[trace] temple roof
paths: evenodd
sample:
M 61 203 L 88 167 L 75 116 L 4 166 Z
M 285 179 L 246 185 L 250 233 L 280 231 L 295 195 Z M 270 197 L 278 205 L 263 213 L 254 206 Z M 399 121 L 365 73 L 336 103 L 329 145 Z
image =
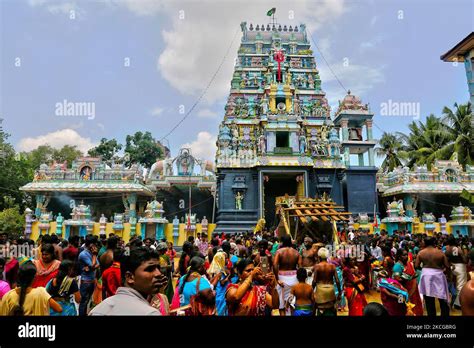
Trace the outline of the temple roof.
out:
M 464 62 L 464 57 L 470 50 L 474 49 L 474 32 L 473 31 L 446 53 L 440 56 L 440 59 L 446 62 L 454 62 L 452 61 L 460 62 Z
M 354 111 L 358 114 L 369 114 L 368 104 L 362 104 L 362 103 L 361 99 L 357 96 L 353 95 L 350 90 L 349 90 L 347 95 L 343 98 L 343 100 L 339 102 L 339 106 L 336 112 L 336 116 L 337 115 L 341 113 L 354 113 Z
M 154 196 L 154 193 L 148 187 L 141 184 L 132 182 L 94 181 L 58 181 L 49 180 L 45 181 L 37 181 L 29 183 L 19 189 L 22 191 L 31 192 L 48 192 L 52 191 L 59 192 L 107 192 L 124 193 L 131 192 L 149 196 Z

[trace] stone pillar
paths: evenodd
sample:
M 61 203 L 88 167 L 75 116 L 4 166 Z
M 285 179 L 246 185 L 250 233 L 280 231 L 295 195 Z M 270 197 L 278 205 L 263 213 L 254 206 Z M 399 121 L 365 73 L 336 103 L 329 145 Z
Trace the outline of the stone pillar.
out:
M 364 166 L 364 155 L 363 153 L 359 153 L 358 156 L 358 165 L 360 166 Z
M 369 141 L 373 140 L 373 136 L 372 129 L 373 121 L 371 120 L 366 120 L 365 124 L 366 128 L 367 137 L 367 141 Z M 372 148 L 370 148 L 368 152 L 369 166 L 375 166 L 374 155 L 374 149 Z
M 349 139 L 348 124 L 348 120 L 346 119 L 342 119 L 340 122 L 341 127 L 342 131 L 342 139 L 343 141 L 347 141 Z
M 299 144 L 298 137 L 296 132 L 290 132 L 289 143 L 289 144 L 293 151 L 293 153 L 299 153 Z
M 366 131 L 367 139 L 368 141 L 373 140 L 372 129 L 373 121 L 371 120 L 367 120 L 365 121 Z
M 344 163 L 346 167 L 349 167 L 350 165 L 350 152 L 348 147 L 345 147 L 344 150 Z
M 375 166 L 374 157 L 374 149 L 372 148 L 371 147 L 368 151 L 369 166 Z

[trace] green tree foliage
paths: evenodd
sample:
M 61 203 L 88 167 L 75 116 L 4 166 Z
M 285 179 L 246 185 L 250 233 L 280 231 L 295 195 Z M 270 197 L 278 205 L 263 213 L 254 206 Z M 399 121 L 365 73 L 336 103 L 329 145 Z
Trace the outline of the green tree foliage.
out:
M 23 230 L 24 224 L 25 222 L 23 214 L 20 213 L 18 205 L 14 207 L 5 209 L 2 211 L 0 211 L 0 232 L 6 232 L 10 236 L 17 236 L 21 234 Z
M 409 167 L 416 165 L 427 165 L 428 170 L 436 160 L 448 160 L 452 158 L 453 154 L 457 154 L 458 160 L 463 167 L 474 164 L 474 118 L 471 104 L 469 103 L 459 105 L 455 102 L 453 111 L 446 106 L 443 110 L 443 117 L 438 117 L 434 115 L 429 115 L 424 122 L 420 121 L 417 122 L 413 121 L 408 127 L 410 132 L 406 134 L 398 132 L 394 134 L 390 133 L 384 133 L 378 144 L 376 151 L 379 156 L 385 157 L 381 168 L 391 170 L 400 165 L 406 165 Z
M 102 138 L 99 145 L 93 148 L 88 151 L 89 156 L 97 157 L 101 156 L 104 161 L 109 161 L 113 158 L 114 158 L 118 151 L 122 150 L 122 144 L 118 143 L 116 139 L 111 139 L 109 140 L 105 138 Z
M 398 133 L 404 143 L 404 150 L 406 151 L 408 159 L 407 166 L 420 165 L 427 165 L 428 169 L 430 169 L 435 160 L 448 160 L 453 153 L 446 147 L 452 143 L 453 137 L 447 125 L 440 118 L 430 114 L 426 119 L 425 123 L 419 121 L 418 123 L 413 122 L 409 125 L 410 133 L 406 135 Z
M 29 197 L 19 190 L 19 188 L 32 180 L 34 172 L 27 158 L 16 154 L 12 145 L 7 142 L 9 135 L 3 130 L 2 121 L 0 118 L 0 210 L 18 205 L 19 207 L 24 208 Z
M 404 158 L 403 143 L 399 135 L 390 133 L 384 132 L 381 138 L 378 143 L 378 145 L 375 149 L 376 153 L 379 157 L 384 157 L 384 160 L 381 166 L 382 170 L 386 170 L 391 171 L 396 167 L 402 164 L 401 158 Z
M 75 145 L 73 146 L 69 145 L 65 145 L 60 149 L 54 149 L 53 154 L 53 160 L 59 163 L 63 163 L 66 160 L 69 167 L 75 159 L 81 156 L 83 156 L 83 154 L 80 150 L 79 151 Z
M 164 151 L 162 145 L 152 137 L 151 133 L 147 131 L 146 133 L 137 132 L 133 135 L 127 135 L 126 140 L 125 152 L 128 158 L 125 164 L 130 165 L 133 163 L 139 163 L 149 168 L 159 158 L 163 158 Z
M 452 142 L 444 147 L 447 154 L 455 152 L 458 154 L 458 160 L 461 165 L 465 166 L 474 164 L 474 116 L 472 110 L 472 106 L 470 102 L 466 104 L 459 105 L 455 102 L 454 106 L 454 111 L 447 107 L 444 107 L 443 112 L 443 121 L 448 129 L 452 137 Z

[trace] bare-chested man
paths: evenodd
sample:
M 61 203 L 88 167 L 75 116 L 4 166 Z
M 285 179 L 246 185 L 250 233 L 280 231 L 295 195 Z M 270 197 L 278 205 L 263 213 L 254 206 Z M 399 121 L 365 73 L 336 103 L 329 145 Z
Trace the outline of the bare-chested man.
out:
M 299 264 L 299 267 L 304 267 L 307 271 L 307 275 L 306 283 L 312 286 L 313 276 L 313 267 L 317 260 L 316 256 L 317 254 L 317 247 L 313 244 L 313 240 L 310 237 L 306 236 L 301 250 L 301 264 Z
M 425 246 L 418 254 L 415 263 L 415 268 L 420 268 L 422 264 L 422 271 L 419 284 L 420 295 L 422 293 L 425 303 L 428 316 L 436 316 L 435 299 L 436 297 L 440 303 L 441 313 L 442 316 L 449 316 L 449 307 L 447 302 L 449 297 L 449 294 L 446 276 L 444 272 L 445 270 L 449 272 L 450 266 L 447 258 L 443 252 L 435 247 L 435 239 L 432 237 L 428 237 L 424 240 Z
M 336 266 L 327 262 L 327 260 L 329 253 L 328 249 L 324 248 L 320 248 L 318 251 L 318 256 L 321 261 L 318 264 L 314 265 L 313 274 L 313 283 L 316 311 L 316 315 L 327 316 L 337 316 L 336 301 L 340 299 L 341 287 L 337 275 Z M 336 282 L 338 296 L 336 299 L 334 282 Z
M 273 269 L 278 285 L 277 289 L 280 297 L 280 315 L 285 317 L 285 313 L 291 316 L 291 312 L 289 308 L 285 309 L 287 301 L 290 295 L 291 288 L 298 282 L 296 277 L 297 267 L 301 262 L 301 256 L 296 249 L 292 247 L 291 235 L 286 235 L 281 238 L 282 246 L 276 253 L 273 263 Z
M 464 285 L 459 295 L 462 314 L 464 316 L 474 316 L 474 280 L 472 279 L 471 279 Z

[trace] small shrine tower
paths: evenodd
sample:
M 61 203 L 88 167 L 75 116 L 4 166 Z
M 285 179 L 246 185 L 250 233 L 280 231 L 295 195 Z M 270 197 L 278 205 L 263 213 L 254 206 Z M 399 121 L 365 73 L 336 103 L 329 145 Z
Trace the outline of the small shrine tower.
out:
M 373 137 L 372 128 L 374 114 L 370 112 L 368 104 L 362 104 L 360 98 L 351 94 L 350 90 L 340 103 L 334 119 L 334 124 L 341 129 L 342 137 L 343 158 L 346 169 L 345 184 L 345 189 L 347 196 L 347 210 L 354 213 L 373 212 L 377 204 L 377 194 L 375 189 L 377 168 L 375 167 L 374 156 L 374 149 L 376 142 Z M 351 156 L 357 156 L 356 164 L 351 164 Z M 364 196 L 364 200 L 359 198 Z

